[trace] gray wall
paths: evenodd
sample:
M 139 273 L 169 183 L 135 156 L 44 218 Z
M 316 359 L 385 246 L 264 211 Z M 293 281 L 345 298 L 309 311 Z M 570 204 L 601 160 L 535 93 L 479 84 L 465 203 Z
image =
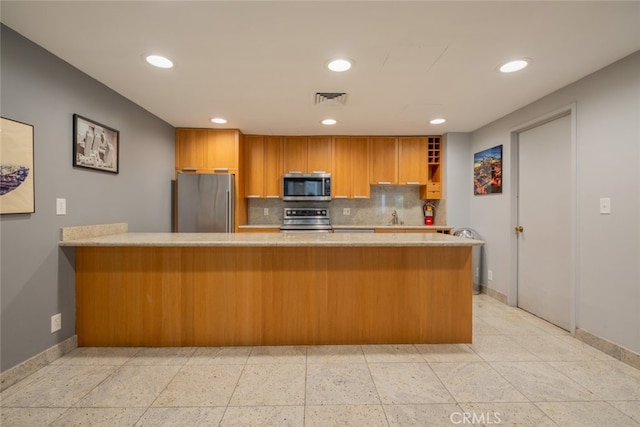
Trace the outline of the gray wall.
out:
M 58 248 L 61 227 L 101 223 L 128 222 L 130 231 L 170 231 L 171 194 L 170 187 L 174 165 L 174 128 L 3 25 L 1 29 L 0 110 L 1 116 L 33 125 L 35 141 L 35 214 L 3 215 L 0 222 L 1 254 L 1 371 L 5 370 L 70 337 L 75 334 L 75 316 L 73 252 Z M 120 130 L 120 173 L 116 175 L 72 168 L 72 116 L 74 112 Z M 62 312 L 62 331 L 50 334 L 50 316 Z M 67 216 L 56 216 L 55 198 L 67 198 Z
M 577 180 L 577 257 L 576 326 L 582 329 L 636 352 L 640 351 L 640 231 L 640 51 L 549 95 L 474 132 L 472 138 L 472 153 L 503 144 L 503 194 L 471 198 L 471 225 L 486 239 L 485 252 L 486 268 L 493 271 L 493 280 L 488 286 L 506 295 L 509 291 L 513 254 L 510 250 L 511 226 L 511 132 L 523 125 L 575 102 L 576 106 Z M 612 215 L 598 215 L 600 197 L 611 197 Z M 554 206 L 543 206 L 550 210 Z
M 473 190 L 473 157 L 471 151 L 471 133 L 452 132 L 444 135 L 443 150 L 444 170 L 443 168 L 444 198 L 446 200 L 447 220 L 447 225 L 451 226 L 455 229 L 466 227 L 470 227 L 471 223 L 470 212 L 470 196 Z

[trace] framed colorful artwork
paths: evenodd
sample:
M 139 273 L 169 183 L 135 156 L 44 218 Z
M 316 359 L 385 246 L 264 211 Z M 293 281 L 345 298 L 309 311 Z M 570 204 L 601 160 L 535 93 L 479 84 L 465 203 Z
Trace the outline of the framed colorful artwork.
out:
M 474 154 L 474 195 L 481 195 L 502 193 L 502 145 L 494 147 Z

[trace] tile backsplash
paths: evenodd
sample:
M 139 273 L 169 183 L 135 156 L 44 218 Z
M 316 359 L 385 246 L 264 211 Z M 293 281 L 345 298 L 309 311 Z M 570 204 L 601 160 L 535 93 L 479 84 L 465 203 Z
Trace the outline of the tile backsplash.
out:
M 321 207 L 329 209 L 332 225 L 390 225 L 393 211 L 397 211 L 399 220 L 406 225 L 424 225 L 423 206 L 425 201 L 419 198 L 419 186 L 396 186 L 386 185 L 384 186 L 371 186 L 371 197 L 367 199 L 335 199 L 330 202 L 316 202 L 312 203 L 296 202 L 284 202 L 280 199 L 248 199 L 248 224 L 253 225 L 281 225 L 283 218 L 283 211 L 285 207 L 301 206 L 308 207 Z M 435 225 L 446 225 L 446 205 L 445 200 L 437 200 L 435 204 Z M 344 215 L 344 208 L 350 209 L 350 215 Z M 268 209 L 268 215 L 264 215 L 266 209 Z

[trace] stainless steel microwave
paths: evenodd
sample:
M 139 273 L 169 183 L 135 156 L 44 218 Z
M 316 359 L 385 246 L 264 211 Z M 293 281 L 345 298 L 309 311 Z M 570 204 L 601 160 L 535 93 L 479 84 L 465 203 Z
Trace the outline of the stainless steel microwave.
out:
M 331 173 L 313 173 L 309 174 L 295 173 L 283 174 L 283 201 L 331 201 Z

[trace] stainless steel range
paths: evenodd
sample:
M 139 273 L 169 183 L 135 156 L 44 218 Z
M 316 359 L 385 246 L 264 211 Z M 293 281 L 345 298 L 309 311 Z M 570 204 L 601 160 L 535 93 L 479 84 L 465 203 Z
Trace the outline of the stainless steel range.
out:
M 327 208 L 284 208 L 284 215 L 283 224 L 280 228 L 280 232 L 331 232 L 332 228 L 330 223 L 329 212 Z

